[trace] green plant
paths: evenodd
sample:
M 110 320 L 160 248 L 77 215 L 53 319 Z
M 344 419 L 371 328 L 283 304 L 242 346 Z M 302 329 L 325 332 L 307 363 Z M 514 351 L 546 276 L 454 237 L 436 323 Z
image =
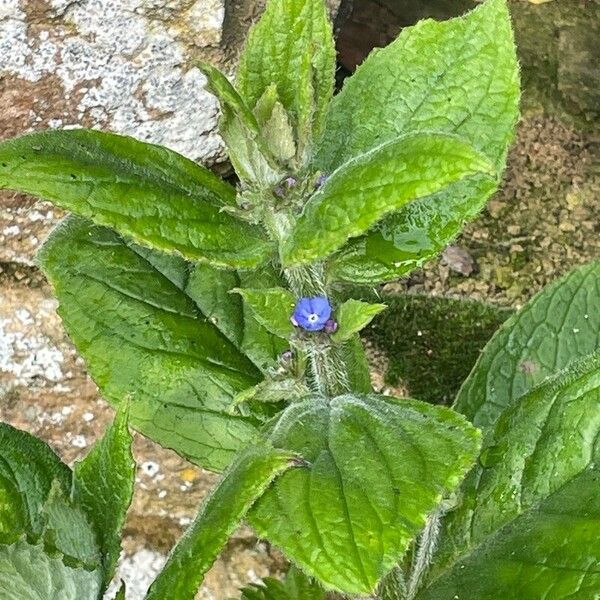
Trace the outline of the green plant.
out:
M 149 591 L 148 600 L 192 600 L 206 572 L 238 523 L 244 519 L 299 566 L 286 580 L 244 590 L 244 598 L 322 598 L 322 590 L 403 600 L 498 600 L 589 599 L 600 593 L 598 524 L 597 435 L 600 428 L 600 264 L 585 265 L 540 294 L 498 330 L 460 390 L 453 409 L 373 393 L 359 333 L 385 306 L 343 297 L 348 283 L 375 284 L 405 275 L 441 251 L 480 210 L 498 185 L 518 115 L 518 70 L 506 0 L 488 0 L 466 16 L 442 23 L 426 21 L 405 30 L 391 46 L 373 53 L 333 98 L 335 56 L 331 28 L 322 0 L 273 0 L 249 37 L 234 84 L 211 65 L 201 66 L 222 107 L 220 130 L 240 182 L 236 189 L 204 168 L 168 150 L 120 136 L 85 130 L 38 133 L 0 143 L 0 185 L 49 199 L 73 213 L 52 233 L 40 252 L 39 263 L 59 297 L 62 320 L 106 398 L 117 406 L 128 404 L 131 424 L 145 435 L 223 477 Z M 28 542 L 74 590 L 77 600 L 99 599 L 114 568 L 114 549 L 122 519 L 96 523 L 96 512 L 121 514 L 127 496 L 115 506 L 80 508 L 63 475 L 48 471 L 37 506 L 53 505 L 62 476 L 61 523 L 68 532 L 79 522 L 100 545 L 75 554 L 67 544 L 40 545 L 45 529 L 24 516 L 16 534 L 0 541 L 0 559 L 26 582 L 25 566 L 16 554 Z M 0 508 L 7 516 L 38 492 L 12 478 L 10 463 L 0 487 Z M 124 480 L 116 468 L 96 483 L 91 476 L 112 454 L 99 451 L 85 490 Z M 6 430 L 18 448 L 22 433 Z M 82 571 L 96 583 L 79 584 Z M 18 597 L 37 598 L 31 588 Z

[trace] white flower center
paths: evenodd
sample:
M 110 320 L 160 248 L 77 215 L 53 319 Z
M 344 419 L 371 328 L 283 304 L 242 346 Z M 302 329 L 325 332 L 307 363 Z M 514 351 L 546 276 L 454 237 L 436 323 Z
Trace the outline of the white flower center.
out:
M 318 321 L 319 317 L 317 314 L 313 313 L 308 315 L 308 320 L 310 323 L 314 323 Z

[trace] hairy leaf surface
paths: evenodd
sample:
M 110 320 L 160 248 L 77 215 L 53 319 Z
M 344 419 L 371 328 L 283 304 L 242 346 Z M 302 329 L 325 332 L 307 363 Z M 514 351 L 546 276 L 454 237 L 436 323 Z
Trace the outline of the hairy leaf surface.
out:
M 193 600 L 206 573 L 250 507 L 276 477 L 292 466 L 294 458 L 290 453 L 275 449 L 267 445 L 252 445 L 242 450 L 225 474 L 217 487 L 203 504 L 197 517 L 173 550 L 165 567 L 150 588 L 146 600 Z
M 235 291 L 241 295 L 244 301 L 249 307 L 258 322 L 266 329 L 275 335 L 285 339 L 289 338 L 294 333 L 294 328 L 290 320 L 292 314 L 296 303 L 296 298 L 290 291 L 283 288 L 269 288 L 263 289 L 237 288 Z
M 291 405 L 271 428 L 270 437 L 275 446 L 298 453 L 308 462 L 309 467 L 287 472 L 260 498 L 249 514 L 250 522 L 260 535 L 283 549 L 287 556 L 328 587 L 348 593 L 371 594 L 378 581 L 395 566 L 410 542 L 422 527 L 428 512 L 432 510 L 444 495 L 455 488 L 475 459 L 479 446 L 479 433 L 458 414 L 446 409 L 410 400 L 396 400 L 378 395 L 358 396 L 346 395 L 327 401 L 317 396 Z
M 576 269 L 563 278 L 545 288 L 512 317 L 503 324 L 485 348 L 470 375 L 461 388 L 455 403 L 455 409 L 462 413 L 477 426 L 486 429 L 491 428 L 503 410 L 550 375 L 567 367 L 570 363 L 600 350 L 600 262 L 593 262 Z
M 462 17 L 442 22 L 426 20 L 403 30 L 397 40 L 384 49 L 373 52 L 346 82 L 343 89 L 332 102 L 315 164 L 323 172 L 330 173 L 352 158 L 406 133 L 437 131 L 459 135 L 488 157 L 499 173 L 504 167 L 507 148 L 512 140 L 518 116 L 519 82 L 516 53 L 506 0 L 487 0 L 484 4 Z M 458 234 L 464 221 L 475 217 L 497 186 L 480 177 L 452 184 L 447 190 L 408 205 L 389 217 L 366 236 L 353 241 L 335 259 L 332 272 L 338 278 L 353 281 L 375 282 L 402 276 L 439 252 Z
M 237 75 L 237 80 L 243 96 L 252 109 L 272 83 L 276 84 L 278 96 L 284 107 L 294 119 L 300 140 L 306 142 L 321 131 L 326 110 L 333 93 L 336 54 L 332 32 L 324 2 L 320 0 L 271 0 L 260 21 L 250 32 L 245 48 L 242 53 Z
M 99 224 L 111 227 L 141 244 L 171 253 L 178 253 L 189 259 L 233 267 L 252 267 L 264 261 L 271 252 L 269 243 L 258 228 L 235 218 L 221 208 L 235 203 L 235 190 L 206 169 L 168 149 L 138 141 L 132 138 L 90 130 L 69 130 L 36 133 L 0 143 L 0 188 L 12 189 L 38 196 Z
M 108 585 L 113 578 L 121 549 L 121 535 L 127 510 L 132 500 L 135 477 L 135 464 L 131 448 L 132 438 L 128 428 L 128 406 L 124 403 L 118 411 L 115 419 L 103 436 L 94 446 L 83 460 L 75 465 L 73 483 L 73 495 L 77 504 L 85 510 L 90 520 L 94 523 L 103 557 L 104 586 Z
M 22 533 L 30 533 L 36 536 L 41 535 L 44 526 L 43 511 L 55 481 L 61 488 L 68 495 L 71 485 L 71 474 L 68 468 L 44 442 L 7 424 L 0 423 L 0 543 L 10 543 L 16 541 Z
M 113 232 L 78 218 L 68 218 L 50 237 L 40 252 L 40 264 L 53 285 L 60 302 L 59 311 L 67 330 L 86 361 L 91 374 L 107 398 L 117 405 L 129 398 L 132 424 L 143 433 L 201 465 L 216 470 L 224 469 L 240 446 L 244 445 L 255 433 L 255 421 L 251 418 L 227 414 L 227 409 L 236 393 L 257 383 L 260 377 L 258 370 L 201 312 L 193 301 L 174 283 L 182 274 L 176 269 L 168 270 L 166 276 L 151 262 Z
M 469 144 L 454 136 L 432 133 L 418 133 L 401 137 L 347 162 L 329 178 L 322 188 L 309 200 L 290 237 L 284 243 L 282 249 L 282 259 L 285 265 L 294 265 L 322 258 L 337 250 L 350 238 L 363 234 L 384 216 L 410 202 L 437 192 L 456 182 L 478 175 L 493 179 L 494 168 L 488 159 Z
M 88 571 L 82 568 L 71 568 L 65 565 L 59 556 L 49 556 L 41 545 L 28 544 L 23 538 L 11 545 L 0 546 L 0 600 L 48 600 L 52 599 L 69 600 L 99 600 L 101 596 L 101 587 L 102 575 L 100 570 Z
M 431 572 L 416 600 L 436 600 L 458 596 L 463 600 L 538 600 L 542 598 L 588 600 L 600 595 L 600 537 L 600 497 L 598 493 L 600 450 L 600 355 L 588 357 L 532 390 L 502 413 L 485 443 L 479 463 L 464 484 L 460 505 L 446 517 L 440 546 Z

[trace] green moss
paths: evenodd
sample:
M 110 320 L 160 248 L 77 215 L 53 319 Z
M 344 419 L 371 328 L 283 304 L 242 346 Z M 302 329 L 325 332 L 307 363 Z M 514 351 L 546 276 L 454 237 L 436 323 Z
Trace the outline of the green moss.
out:
M 507 309 L 501 309 L 484 303 L 421 295 L 409 295 L 405 296 L 385 295 L 380 300 L 388 305 L 388 310 L 378 317 L 370 329 L 366 330 L 365 337 L 387 356 L 389 362 L 385 377 L 386 383 L 396 386 L 400 383 L 407 387 L 411 397 L 434 403 L 450 404 L 463 381 L 470 371 L 483 347 L 499 326 L 512 312 Z

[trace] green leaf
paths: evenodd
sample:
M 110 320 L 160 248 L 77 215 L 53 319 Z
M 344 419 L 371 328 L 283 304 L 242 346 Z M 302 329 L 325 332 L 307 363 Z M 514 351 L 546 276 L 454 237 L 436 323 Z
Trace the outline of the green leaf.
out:
M 348 374 L 350 389 L 352 392 L 360 394 L 369 394 L 373 391 L 370 374 L 370 369 L 363 344 L 358 334 L 356 334 L 341 346 L 341 356 L 346 368 Z
M 126 600 L 126 587 L 124 583 L 122 583 L 121 587 L 116 595 L 114 600 Z
M 42 512 L 44 523 L 43 539 L 45 550 L 53 553 L 57 552 L 61 554 L 64 563 L 72 567 L 82 567 L 88 570 L 94 570 L 101 567 L 101 550 L 98 545 L 98 534 L 94 529 L 88 516 L 80 506 L 66 495 L 59 483 L 55 481 Z
M 397 279 L 424 265 L 428 260 L 441 253 L 462 230 L 465 223 L 474 219 L 497 188 L 497 183 L 489 178 L 476 176 L 451 185 L 444 191 L 412 202 L 379 222 L 367 235 L 351 240 L 346 246 L 330 259 L 328 270 L 331 278 L 356 283 L 372 284 Z
M 97 532 L 103 559 L 104 581 L 105 587 L 112 581 L 121 549 L 121 534 L 127 511 L 132 499 L 135 479 L 135 463 L 131 449 L 132 437 L 128 428 L 129 407 L 125 402 L 118 411 L 114 421 L 84 459 L 74 466 L 73 495 L 76 503 L 83 508 L 94 525 Z
M 283 582 L 273 578 L 266 578 L 259 584 L 254 584 L 242 590 L 241 600 L 325 600 L 325 593 L 321 587 L 313 580 L 309 578 L 296 568 L 292 567 L 288 572 Z
M 386 304 L 372 304 L 353 299 L 349 299 L 340 306 L 336 313 L 336 318 L 338 325 L 338 330 L 330 337 L 334 342 L 339 343 L 349 340 L 352 336 L 360 331 L 370 323 L 375 316 L 387 308 Z
M 349 238 L 361 235 L 386 215 L 417 199 L 433 194 L 456 182 L 475 175 L 491 175 L 495 169 L 486 158 L 467 143 L 453 136 L 431 133 L 419 133 L 402 137 L 375 149 L 348 162 L 335 172 L 318 192 L 309 200 L 290 237 L 285 241 L 281 250 L 283 262 L 287 265 L 294 265 L 322 258 L 341 247 Z
M 196 519 L 173 550 L 166 565 L 149 590 L 146 600 L 193 600 L 204 576 L 250 507 L 276 477 L 294 465 L 294 457 L 289 453 L 280 451 L 266 445 L 252 445 L 241 451 L 223 477 L 218 486 L 203 504 Z
M 275 446 L 300 454 L 309 464 L 308 468 L 294 470 L 284 474 L 258 501 L 249 514 L 250 523 L 260 535 L 283 549 L 287 556 L 327 587 L 348 593 L 371 594 L 380 579 L 395 566 L 411 541 L 423 526 L 427 515 L 447 493 L 456 488 L 476 457 L 479 449 L 479 434 L 464 418 L 450 410 L 410 400 L 398 400 L 378 395 L 354 396 L 347 395 L 328 400 L 316 397 L 291 405 L 271 428 L 270 438 Z
M 314 138 L 318 137 L 323 125 L 325 114 L 333 92 L 336 55 L 331 26 L 323 0 L 270 0 L 260 21 L 251 31 L 241 56 L 237 76 L 239 87 L 249 106 L 253 109 L 272 84 L 276 84 L 278 95 L 284 108 L 289 112 L 297 127 L 299 140 L 307 145 L 312 133 L 305 129 L 310 122 Z
M 287 339 L 294 333 L 294 328 L 290 320 L 292 314 L 296 303 L 296 298 L 291 292 L 283 288 L 253 289 L 245 289 L 237 288 L 232 291 L 238 293 L 242 296 L 244 301 L 250 308 L 257 321 L 266 329 L 272 333 L 282 338 Z
M 519 81 L 516 53 L 506 0 L 487 0 L 484 4 L 462 17 L 442 22 L 427 20 L 404 29 L 397 40 L 384 49 L 372 52 L 332 102 L 321 144 L 317 151 L 316 168 L 328 174 L 351 158 L 405 134 L 430 130 L 459 135 L 487 156 L 495 164 L 498 174 L 504 168 L 507 149 L 513 138 L 518 115 Z M 335 260 L 333 272 L 337 278 L 353 281 L 373 282 L 400 277 L 438 253 L 458 234 L 464 221 L 475 218 L 496 186 L 481 177 L 454 184 L 445 191 L 407 206 L 384 221 L 365 237 L 354 241 Z
M 0 188 L 12 189 L 38 196 L 99 224 L 113 228 L 143 245 L 181 255 L 191 260 L 206 261 L 222 266 L 251 267 L 262 263 L 271 253 L 270 245 L 259 229 L 228 214 L 222 207 L 235 204 L 235 190 L 203 167 L 165 148 L 148 144 L 126 137 L 89 130 L 71 130 L 36 133 L 0 143 Z
M 247 273 L 221 270 L 207 265 L 196 265 L 191 272 L 185 288 L 186 293 L 193 299 L 205 316 L 219 328 L 229 340 L 233 343 L 263 371 L 267 371 L 275 365 L 279 356 L 288 346 L 288 342 L 272 334 L 257 321 L 249 306 L 245 304 L 240 296 L 230 292 L 246 284 L 251 285 L 255 288 L 262 287 L 269 288 L 279 285 L 279 278 L 267 268 Z
M 208 80 L 208 88 L 219 100 L 221 108 L 220 133 L 228 148 L 228 153 L 236 172 L 241 179 L 248 182 L 256 182 L 262 187 L 267 188 L 278 182 L 285 175 L 277 169 L 268 147 L 261 134 L 257 119 L 225 75 L 212 65 L 203 63 L 199 65 Z
M 260 373 L 200 311 L 194 302 L 169 277 L 176 279 L 180 274 L 175 270 L 163 275 L 159 269 L 113 232 L 78 218 L 69 218 L 53 232 L 39 254 L 40 263 L 60 302 L 59 312 L 67 330 L 86 361 L 91 374 L 107 399 L 116 404 L 130 398 L 132 424 L 147 436 L 207 468 L 221 470 L 228 464 L 237 450 L 253 437 L 257 421 L 249 417 L 228 414 L 227 410 L 237 392 L 258 383 Z
M 69 600 L 99 600 L 101 596 L 101 587 L 102 575 L 100 570 L 90 571 L 80 568 L 70 568 L 63 563 L 60 557 L 47 555 L 42 545 L 34 545 L 27 543 L 23 538 L 11 545 L 0 546 L 0 600 L 48 600 L 52 599 Z
M 7 424 L 0 423 L 0 543 L 11 543 L 17 540 L 21 534 L 27 533 L 39 538 L 44 528 L 43 510 L 55 481 L 59 484 L 64 493 L 69 493 L 71 485 L 71 474 L 69 470 L 46 444 L 29 434 L 14 428 Z
M 600 592 L 600 573 L 597 566 L 600 562 L 600 496 L 598 492 L 600 449 L 597 443 L 600 435 L 600 355 L 588 357 L 532 390 L 502 413 L 484 446 L 479 463 L 464 485 L 461 504 L 446 517 L 440 548 L 434 560 L 434 566 L 416 600 L 437 600 L 459 596 L 461 600 L 538 600 L 542 598 L 585 600 L 597 597 Z
M 568 366 L 571 362 L 600 350 L 600 262 L 593 262 L 576 269 L 563 278 L 546 287 L 517 313 L 504 323 L 487 345 L 458 394 L 454 407 L 483 430 L 491 428 L 503 410 L 550 375 Z

